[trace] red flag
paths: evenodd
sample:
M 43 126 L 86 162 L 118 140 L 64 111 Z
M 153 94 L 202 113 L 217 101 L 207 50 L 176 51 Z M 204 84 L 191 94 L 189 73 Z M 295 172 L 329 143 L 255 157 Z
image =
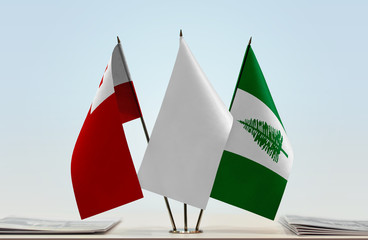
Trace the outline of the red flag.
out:
M 71 166 L 71 173 L 74 192 L 81 218 L 83 219 L 139 199 L 143 197 L 141 189 L 126 140 L 122 123 L 141 117 L 141 112 L 134 88 L 133 83 L 129 81 L 128 72 L 121 53 L 119 43 L 114 49 L 110 62 L 105 71 L 95 98 L 92 103 L 75 145 L 72 157 Z

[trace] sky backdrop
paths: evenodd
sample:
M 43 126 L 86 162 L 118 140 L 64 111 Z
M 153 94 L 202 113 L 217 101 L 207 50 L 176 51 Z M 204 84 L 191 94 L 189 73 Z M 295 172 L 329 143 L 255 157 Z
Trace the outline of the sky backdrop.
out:
M 79 133 L 119 34 L 149 132 L 153 128 L 174 64 L 179 45 L 179 30 L 183 29 L 185 39 L 202 68 L 225 104 L 229 106 L 248 40 L 253 37 L 252 46 L 257 57 L 294 150 L 294 164 L 278 215 L 289 214 L 345 218 L 368 219 L 368 155 L 368 106 L 368 60 L 368 1 L 206 1 L 0 1 L 0 79 L 1 83 L 0 108 L 0 217 L 11 214 L 31 216 L 56 217 L 64 215 L 79 219 L 71 183 L 70 172 L 71 155 Z M 167 213 L 161 196 L 144 191 L 145 198 L 96 217 L 122 216 L 126 213 L 148 212 Z M 139 119 L 124 125 L 136 169 L 139 168 L 146 146 L 145 138 Z M 210 198 L 206 213 L 252 214 Z M 181 211 L 181 204 L 173 202 L 174 211 Z

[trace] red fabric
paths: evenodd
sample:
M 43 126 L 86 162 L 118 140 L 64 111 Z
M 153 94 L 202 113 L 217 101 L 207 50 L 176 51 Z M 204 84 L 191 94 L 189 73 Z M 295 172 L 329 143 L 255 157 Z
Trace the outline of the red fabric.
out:
M 99 85 L 99 87 L 102 85 L 104 77 L 104 75 L 103 75 Z M 105 70 L 105 73 L 108 67 L 108 64 Z
M 127 143 L 122 125 L 122 121 L 118 115 L 127 115 L 130 119 L 137 114 L 120 114 L 124 111 L 129 112 L 130 108 L 128 110 L 118 106 L 117 98 L 114 93 L 105 100 L 91 113 L 89 111 L 79 135 L 73 152 L 71 166 L 71 173 L 74 191 L 81 218 L 83 219 L 144 197 L 143 196 Z M 119 96 L 119 102 L 127 100 L 131 104 L 131 95 L 124 95 L 128 97 Z M 134 100 L 136 101 L 135 93 Z
M 130 81 L 119 85 L 114 88 L 118 104 L 121 120 L 124 123 L 140 117 L 142 116 L 140 108 L 136 95 L 133 83 L 134 82 Z

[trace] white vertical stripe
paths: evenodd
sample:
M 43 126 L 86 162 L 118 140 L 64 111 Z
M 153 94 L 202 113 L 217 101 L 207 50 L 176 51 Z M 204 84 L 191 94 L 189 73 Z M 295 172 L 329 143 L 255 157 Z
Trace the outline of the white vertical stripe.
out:
M 233 124 L 229 138 L 226 145 L 225 150 L 243 156 L 256 162 L 266 167 L 275 172 L 287 180 L 290 173 L 294 156 L 289 140 L 281 124 L 275 115 L 262 101 L 250 94 L 238 88 L 236 94 L 232 107 L 231 112 L 233 116 Z M 281 152 L 279 156 L 279 160 L 276 164 L 266 152 L 260 148 L 254 140 L 251 134 L 244 129 L 242 124 L 237 121 L 251 118 L 267 122 L 270 125 L 276 129 L 280 130 L 283 137 L 282 149 L 288 154 L 288 158 Z
M 114 93 L 114 86 L 124 83 L 129 81 L 127 73 L 128 70 L 125 68 L 119 48 L 119 44 L 117 44 L 114 49 L 110 60 L 107 68 L 103 76 L 103 81 L 96 94 L 91 106 L 91 113 L 106 99 L 112 94 Z
M 129 81 L 128 74 L 128 70 L 124 63 L 120 52 L 120 47 L 118 43 L 113 50 L 111 67 L 112 69 L 112 73 L 114 85 L 115 86 Z
M 113 81 L 111 69 L 111 58 L 105 72 L 103 76 L 103 81 L 101 85 L 98 89 L 94 99 L 91 106 L 91 113 L 106 99 L 111 95 L 114 93 Z

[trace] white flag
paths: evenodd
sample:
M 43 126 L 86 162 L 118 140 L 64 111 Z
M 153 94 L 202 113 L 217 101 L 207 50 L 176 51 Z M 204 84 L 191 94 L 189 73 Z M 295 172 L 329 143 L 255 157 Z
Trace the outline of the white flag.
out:
M 142 188 L 202 209 L 206 208 L 223 150 L 232 126 L 232 117 L 203 72 L 181 36 L 179 50 L 176 61 L 166 93 L 147 148 L 138 175 Z

